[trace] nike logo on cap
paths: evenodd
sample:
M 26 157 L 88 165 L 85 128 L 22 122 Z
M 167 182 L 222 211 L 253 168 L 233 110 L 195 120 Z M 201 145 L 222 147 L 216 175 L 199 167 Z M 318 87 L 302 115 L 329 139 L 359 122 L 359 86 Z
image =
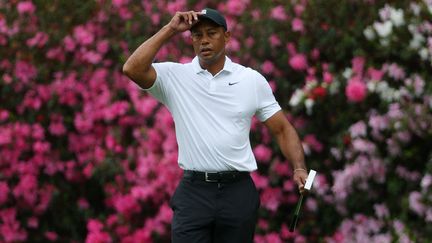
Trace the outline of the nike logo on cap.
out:
M 236 84 L 240 82 L 232 82 L 234 83 L 229 82 L 230 87 L 231 85 L 235 85 Z

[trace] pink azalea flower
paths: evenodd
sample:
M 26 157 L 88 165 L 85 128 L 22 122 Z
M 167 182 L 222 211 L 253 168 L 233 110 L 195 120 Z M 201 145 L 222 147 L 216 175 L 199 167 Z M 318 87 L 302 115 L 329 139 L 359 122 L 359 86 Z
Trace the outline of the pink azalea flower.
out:
M 252 173 L 251 172 L 251 176 L 257 189 L 262 189 L 267 187 L 269 182 L 268 183 L 268 178 L 265 176 L 263 176 L 256 172 Z
M 432 175 L 430 174 L 426 174 L 422 179 L 420 184 L 422 189 L 426 190 L 427 189 L 430 187 L 431 187 L 432 183 Z
M 0 234 L 5 242 L 23 242 L 27 240 L 27 232 L 20 228 L 19 222 L 15 222 L 11 224 L 4 224 L 0 226 Z
M 87 235 L 85 243 L 111 243 L 112 241 L 112 240 L 109 234 L 105 232 L 97 231 L 95 232 L 91 232 Z
M 269 74 L 273 72 L 274 70 L 274 65 L 271 61 L 267 60 L 261 65 L 261 69 L 264 74 Z
M 24 83 L 27 83 L 37 76 L 37 71 L 36 67 L 29 63 L 28 62 L 19 60 L 19 61 L 16 62 L 15 66 L 14 75 Z
M 266 240 L 266 242 L 277 243 L 281 243 L 283 242 L 280 237 L 278 233 L 273 233 L 275 232 L 271 233 L 270 233 L 265 236 Z
M 34 4 L 30 1 L 22 1 L 24 2 L 19 2 L 17 5 L 17 9 L 19 14 L 23 14 L 27 13 L 31 14 L 35 12 L 36 8 Z
M 27 226 L 30 228 L 36 229 L 39 225 L 39 221 L 38 218 L 35 217 L 31 217 L 27 219 Z
M 291 57 L 289 61 L 289 65 L 295 70 L 299 71 L 306 70 L 308 66 L 307 61 L 305 55 L 301 54 L 295 54 L 295 55 Z
M 261 162 L 269 162 L 271 158 L 272 154 L 272 150 L 264 145 L 262 144 L 258 144 L 253 150 L 253 152 L 257 160 Z
M 236 39 L 232 37 L 231 38 L 227 45 L 227 49 L 230 51 L 235 52 L 239 51 L 241 47 L 240 42 Z
M 113 6 L 118 7 L 120 7 L 128 4 L 129 2 L 129 0 L 112 0 L 112 2 Z
M 103 225 L 99 220 L 93 219 L 89 219 L 87 223 L 87 230 L 90 232 L 97 232 L 102 230 L 103 229 Z
M 327 71 L 323 73 L 323 80 L 324 82 L 329 84 L 332 83 L 333 79 L 333 75 L 329 72 L 328 73 Z
M 57 241 L 58 237 L 58 236 L 55 232 L 51 231 L 46 231 L 45 234 L 44 234 L 46 238 L 50 241 Z
M 9 84 L 12 83 L 13 79 L 12 78 L 9 74 L 3 74 L 2 79 L 5 84 Z
M 49 152 L 51 147 L 51 144 L 47 142 L 36 141 L 33 145 L 33 149 L 35 153 L 39 153 L 40 154 Z
M 183 56 L 179 59 L 179 63 L 189 63 L 193 60 L 192 59 L 191 57 Z
M 253 11 L 252 9 L 251 15 L 253 19 L 259 20 L 261 17 L 261 11 L 258 9 L 254 9 Z
M 9 129 L 0 129 L 0 145 L 4 145 L 9 144 L 12 142 L 12 131 Z
M 93 43 L 95 38 L 92 32 L 84 27 L 85 26 L 78 26 L 74 28 L 74 37 L 80 44 L 84 45 L 88 45 Z
M 226 4 L 226 9 L 227 13 L 237 16 L 238 16 L 242 15 L 246 8 L 249 3 L 249 0 L 228 0 L 228 2 Z
M 151 16 L 151 20 L 153 24 L 154 25 L 156 26 L 160 24 L 161 19 L 161 15 L 157 13 L 153 13 Z
M 132 18 L 133 16 L 132 12 L 126 7 L 124 6 L 122 7 L 118 10 L 119 17 L 123 19 L 123 20 L 127 20 Z
M 75 116 L 74 120 L 74 124 L 77 130 L 81 132 L 86 132 L 93 128 L 93 119 L 90 118 L 83 115 L 84 114 L 76 113 Z
M 288 18 L 283 5 L 279 5 L 275 7 L 271 10 L 270 17 L 272 18 L 280 21 L 284 21 Z
M 269 37 L 269 41 L 272 47 L 276 47 L 281 45 L 281 41 L 279 37 L 275 34 L 273 34 Z
M 351 62 L 352 62 L 352 68 L 354 73 L 358 75 L 362 75 L 365 61 L 365 58 L 363 57 L 354 57 Z
M 288 180 L 284 182 L 283 187 L 284 191 L 292 191 L 296 188 L 294 182 L 290 181 L 292 180 Z
M 345 93 L 349 101 L 354 102 L 360 102 L 364 100 L 366 96 L 366 92 L 367 92 L 366 86 L 363 82 L 357 81 L 353 81 L 349 82 L 345 90 Z
M 380 81 L 382 79 L 384 72 L 380 70 L 372 68 L 369 68 L 367 72 L 368 72 L 368 76 L 369 75 L 371 80 L 373 80 Z
M 122 214 L 127 217 L 131 216 L 134 213 L 138 212 L 140 208 L 140 207 L 135 198 L 131 195 L 123 195 L 125 196 L 120 196 L 114 197 L 114 206 L 117 212 L 121 213 Z
M 298 18 L 294 18 L 291 23 L 291 28 L 292 28 L 294 32 L 302 32 L 304 31 L 304 27 L 303 22 L 302 20 Z
M 66 36 L 63 40 L 64 45 L 66 50 L 68 51 L 72 51 L 74 50 L 76 46 L 76 42 L 75 41 L 72 37 L 68 35 L 69 36 Z
M 387 218 L 389 215 L 389 211 L 386 205 L 384 204 L 378 204 L 374 205 L 375 214 L 379 217 L 378 218 L 382 219 L 383 218 Z
M 304 11 L 305 10 L 305 6 L 304 6 L 300 4 L 296 4 L 294 8 L 295 14 L 296 16 L 300 16 Z
M 64 51 L 61 47 L 54 47 L 49 49 L 46 54 L 46 58 L 53 60 L 56 60 L 62 62 L 65 60 L 65 56 Z
M 83 59 L 92 64 L 97 64 L 101 62 L 102 58 L 101 54 L 97 52 L 93 51 L 86 51 L 83 56 Z
M 320 153 L 323 149 L 324 146 L 323 145 L 321 142 L 319 142 L 315 135 L 311 134 L 309 134 L 304 137 L 303 141 L 307 144 L 316 152 Z
M 313 61 L 314 60 L 318 60 L 320 56 L 320 53 L 319 49 L 315 48 L 311 51 L 310 55 Z
M 7 183 L 5 182 L 0 182 L 0 205 L 4 204 L 8 200 L 9 196 L 9 191 L 10 191 Z
M 51 122 L 48 129 L 51 134 L 57 136 L 61 136 L 65 134 L 66 133 L 66 129 L 64 125 L 61 121 L 57 122 Z
M 282 196 L 281 190 L 278 188 L 276 188 L 266 187 L 261 194 L 261 203 L 263 207 L 273 212 L 275 212 L 278 208 L 281 202 Z
M 387 118 L 383 116 L 377 115 L 372 114 L 371 116 L 370 114 L 368 125 L 374 130 L 380 131 L 385 129 L 389 126 L 389 122 Z
M 158 216 L 157 214 L 157 219 L 164 223 L 170 223 L 173 215 L 173 212 L 169 205 L 166 203 L 165 203 L 160 206 Z
M 421 195 L 419 192 L 413 191 L 415 192 L 411 192 L 409 196 L 409 208 L 416 213 L 421 216 L 423 215 L 426 209 L 425 205 L 422 203 L 421 202 Z
M 352 125 L 351 126 L 349 129 L 351 137 L 353 138 L 361 136 L 360 137 L 367 135 L 366 134 L 366 124 L 362 121 L 360 121 Z
M 387 65 L 385 65 L 385 67 L 388 71 L 389 76 L 395 79 L 396 80 L 400 80 L 404 79 L 406 75 L 404 70 L 403 69 L 403 68 L 398 65 L 394 63 L 393 64 Z
M 258 227 L 263 230 L 267 230 L 269 226 L 269 224 L 267 220 L 263 219 L 259 219 L 257 225 L 258 223 Z
M 49 38 L 47 34 L 43 32 L 39 32 L 32 38 L 27 40 L 26 42 L 27 46 L 32 47 L 37 46 L 35 47 L 39 47 L 39 48 L 44 46 L 48 40 L 48 38 Z

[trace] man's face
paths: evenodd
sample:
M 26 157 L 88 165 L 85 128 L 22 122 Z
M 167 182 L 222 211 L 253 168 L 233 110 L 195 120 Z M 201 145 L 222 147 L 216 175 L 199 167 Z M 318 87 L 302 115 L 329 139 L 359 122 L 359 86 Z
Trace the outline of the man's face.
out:
M 224 28 L 220 26 L 209 20 L 204 19 L 199 21 L 196 25 L 191 28 L 191 34 L 193 45 L 194 50 L 200 61 L 209 64 L 213 63 L 220 58 L 225 55 L 225 45 L 229 39 L 230 33 L 224 31 Z

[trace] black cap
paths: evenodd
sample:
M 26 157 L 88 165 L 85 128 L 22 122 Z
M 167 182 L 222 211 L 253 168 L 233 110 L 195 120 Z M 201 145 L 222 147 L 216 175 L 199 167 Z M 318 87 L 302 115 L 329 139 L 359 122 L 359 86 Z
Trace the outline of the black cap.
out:
M 227 26 L 225 18 L 220 14 L 217 10 L 209 8 L 206 8 L 201 11 L 202 14 L 197 16 L 200 18 L 205 18 L 210 20 L 221 26 L 227 31 Z

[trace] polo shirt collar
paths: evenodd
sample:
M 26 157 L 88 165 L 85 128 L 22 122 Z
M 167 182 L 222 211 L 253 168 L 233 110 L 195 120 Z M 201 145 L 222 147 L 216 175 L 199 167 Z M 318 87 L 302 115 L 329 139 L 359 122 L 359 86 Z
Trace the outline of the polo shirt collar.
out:
M 231 60 L 231 59 L 226 56 L 225 57 L 225 61 L 223 69 L 221 71 L 233 72 L 233 70 L 234 66 L 232 61 Z M 195 72 L 195 73 L 199 73 L 205 71 L 201 66 L 200 66 L 198 57 L 196 55 L 195 57 L 192 61 L 193 68 Z

